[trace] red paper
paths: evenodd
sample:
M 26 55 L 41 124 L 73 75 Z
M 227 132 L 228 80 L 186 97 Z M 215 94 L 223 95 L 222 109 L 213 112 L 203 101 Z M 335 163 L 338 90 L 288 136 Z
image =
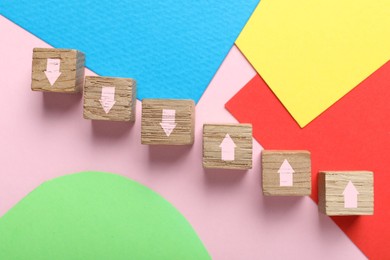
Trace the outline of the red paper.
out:
M 390 170 L 390 62 L 388 62 L 344 97 L 309 124 L 302 130 L 274 95 L 260 76 L 256 76 L 226 104 L 227 110 L 231 113 L 242 123 L 252 123 L 254 136 L 265 149 L 299 150 L 304 149 L 311 151 L 312 155 L 312 170 L 313 174 L 312 183 L 313 187 L 312 198 L 317 202 L 317 175 L 319 170 L 367 170 L 374 171 L 374 195 L 375 201 L 374 216 L 340 217 L 332 217 L 337 224 L 364 253 L 371 259 L 390 259 L 390 223 Z

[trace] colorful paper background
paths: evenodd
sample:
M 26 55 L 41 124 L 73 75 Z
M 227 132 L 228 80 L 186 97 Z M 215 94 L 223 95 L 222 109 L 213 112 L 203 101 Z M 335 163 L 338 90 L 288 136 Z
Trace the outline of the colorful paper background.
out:
M 55 179 L 42 184 L 0 219 L 0 259 L 7 259 L 179 259 L 211 259 L 202 243 L 190 225 L 174 207 L 160 196 L 149 189 L 124 177 L 112 174 L 95 172 L 84 172 Z
M 253 124 L 255 138 L 267 149 L 289 149 L 296 150 L 305 149 L 311 151 L 312 157 L 313 184 L 312 198 L 317 202 L 317 171 L 332 170 L 367 170 L 374 171 L 375 212 L 373 216 L 341 217 L 332 218 L 369 259 L 390 259 L 390 252 L 387 245 L 390 238 L 390 228 L 388 221 L 390 214 L 389 200 L 390 194 L 388 187 L 390 183 L 388 151 L 390 144 L 390 61 L 381 68 L 333 106 L 303 129 L 298 126 L 260 76 L 256 76 L 235 96 L 226 104 L 226 108 L 241 122 Z
M 236 42 L 240 49 L 301 127 L 305 126 L 390 59 L 390 1 L 386 0 L 367 1 L 363 0 L 328 0 L 324 1 L 290 0 L 263 0 L 258 6 Z
M 316 204 L 309 198 L 266 198 L 262 196 L 260 184 L 260 145 L 254 141 L 254 168 L 246 172 L 230 171 L 205 171 L 202 167 L 202 127 L 204 123 L 233 123 L 237 122 L 224 108 L 225 103 L 247 82 L 254 76 L 255 72 L 236 48 L 232 49 L 196 107 L 195 144 L 189 147 L 151 147 L 140 144 L 141 105 L 137 101 L 137 119 L 134 125 L 106 122 L 91 122 L 82 118 L 82 102 L 81 95 L 44 94 L 31 91 L 31 56 L 33 47 L 50 47 L 48 44 L 0 16 L 0 32 L 6 36 L 0 42 L 0 84 L 2 88 L 2 123 L 0 133 L 2 140 L 0 172 L 0 215 L 2 216 L 28 194 L 45 181 L 73 172 L 92 170 L 118 173 L 144 185 L 160 194 L 177 208 L 193 227 L 213 259 L 284 259 L 294 257 L 302 259 L 309 257 L 315 259 L 366 259 L 361 252 L 329 218 L 318 214 Z M 86 75 L 94 75 L 88 69 Z
M 76 48 L 86 53 L 86 63 L 89 69 L 100 75 L 135 78 L 138 82 L 138 98 L 189 98 L 198 101 L 225 57 L 259 1 L 249 0 L 238 2 L 234 0 L 216 1 L 203 0 L 189 1 L 166 0 L 162 1 L 127 0 L 116 1 L 104 0 L 80 0 L 40 0 L 36 1 L 24 0 L 3 0 L 0 6 L 0 13 L 56 48 Z

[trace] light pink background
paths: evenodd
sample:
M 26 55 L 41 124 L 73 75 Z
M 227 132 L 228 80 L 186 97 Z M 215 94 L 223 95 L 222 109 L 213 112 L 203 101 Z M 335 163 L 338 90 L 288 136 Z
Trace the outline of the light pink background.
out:
M 148 186 L 172 203 L 190 222 L 214 259 L 365 259 L 363 255 L 329 218 L 318 213 L 317 207 L 309 198 L 273 197 L 263 197 L 261 192 L 259 155 L 262 147 L 254 140 L 254 168 L 246 172 L 233 171 L 203 170 L 201 161 L 202 131 L 203 123 L 235 123 L 235 119 L 224 109 L 224 105 L 255 73 L 235 47 L 231 51 L 196 107 L 196 141 L 192 147 L 148 147 L 140 144 L 140 102 L 137 103 L 137 120 L 135 124 L 89 121 L 82 118 L 82 95 L 45 94 L 30 91 L 32 47 L 48 47 L 49 45 L 0 16 L 0 32 L 2 36 L 0 43 L 1 124 L 0 131 L 1 140 L 0 187 L 0 217 L 20 200 L 44 181 L 67 174 L 89 170 L 104 171 L 121 174 Z

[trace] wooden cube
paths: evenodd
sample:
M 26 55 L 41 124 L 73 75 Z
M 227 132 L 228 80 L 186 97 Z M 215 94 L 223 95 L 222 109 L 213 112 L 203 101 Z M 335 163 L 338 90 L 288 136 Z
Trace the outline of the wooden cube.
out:
M 142 102 L 141 144 L 154 145 L 189 145 L 194 143 L 195 108 L 195 104 L 193 100 L 154 99 L 144 99 Z
M 75 93 L 81 91 L 84 81 L 84 73 L 85 55 L 81 52 L 76 50 L 66 49 L 42 48 L 34 48 L 33 52 L 32 73 L 32 83 L 31 87 L 33 91 L 61 92 L 64 93 Z
M 319 173 L 318 189 L 319 195 L 319 210 L 323 213 L 330 216 L 353 215 L 373 215 L 374 211 L 374 207 L 373 172 L 367 171 L 325 171 Z
M 136 81 L 129 78 L 114 78 L 110 77 L 88 76 L 85 78 L 84 93 L 84 119 L 119 121 L 135 121 L 136 107 Z
M 284 151 L 264 150 L 261 155 L 262 169 L 262 182 L 263 194 L 267 196 L 303 196 L 311 194 L 311 156 L 309 151 Z
M 205 124 L 203 127 L 203 168 L 233 169 L 244 170 L 252 168 L 252 125 L 248 124 Z

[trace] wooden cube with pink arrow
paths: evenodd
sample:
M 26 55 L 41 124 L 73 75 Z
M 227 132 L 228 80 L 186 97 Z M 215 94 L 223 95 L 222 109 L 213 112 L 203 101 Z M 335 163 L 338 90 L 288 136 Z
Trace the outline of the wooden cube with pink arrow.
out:
M 203 167 L 206 168 L 232 169 L 241 170 L 252 169 L 252 150 L 253 146 L 252 135 L 252 124 L 205 124 L 203 127 Z
M 194 143 L 195 115 L 195 104 L 193 100 L 163 99 L 143 99 L 142 102 L 141 138 L 141 143 L 147 145 L 190 145 Z
M 301 150 L 292 151 L 272 150 L 264 150 L 261 155 L 262 169 L 262 182 L 263 194 L 267 196 L 305 196 L 311 194 L 311 156 L 310 152 Z
M 33 52 L 32 73 L 32 82 L 31 89 L 34 91 L 57 92 L 66 93 L 76 93 L 81 91 L 84 83 L 84 73 L 85 55 L 81 52 L 76 50 L 68 49 L 42 48 L 34 48 Z
M 318 187 L 319 197 L 319 210 L 323 213 L 331 216 L 354 215 L 373 215 L 374 211 L 374 174 L 370 171 L 324 171 L 319 173 Z
M 88 76 L 85 78 L 84 91 L 84 102 L 83 106 L 84 110 L 83 114 L 85 119 L 98 120 L 121 121 L 135 121 L 136 99 L 136 81 L 129 78 L 118 78 L 94 76 Z

